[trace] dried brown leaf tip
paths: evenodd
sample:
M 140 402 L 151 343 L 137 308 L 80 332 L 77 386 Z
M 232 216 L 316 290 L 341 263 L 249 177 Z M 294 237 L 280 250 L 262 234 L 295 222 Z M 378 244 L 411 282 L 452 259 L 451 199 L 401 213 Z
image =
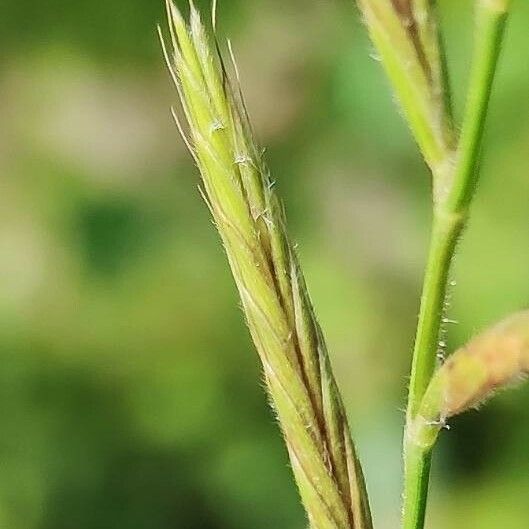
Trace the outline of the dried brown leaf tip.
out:
M 478 406 L 493 395 L 497 390 L 502 389 L 522 380 L 529 372 L 529 309 L 510 316 L 477 336 L 453 354 L 435 374 L 426 392 L 416 419 L 416 428 L 414 432 L 421 444 L 432 444 L 439 430 L 449 418 Z

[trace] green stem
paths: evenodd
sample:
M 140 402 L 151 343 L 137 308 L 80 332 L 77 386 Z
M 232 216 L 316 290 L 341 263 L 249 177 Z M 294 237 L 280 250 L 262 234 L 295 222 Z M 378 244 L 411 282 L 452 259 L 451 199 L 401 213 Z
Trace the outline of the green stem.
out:
M 405 469 L 403 520 L 403 529 L 421 529 L 424 524 L 430 465 L 430 450 L 424 450 L 416 443 L 410 427 L 435 368 L 441 322 L 443 314 L 449 270 L 457 242 L 466 218 L 461 215 L 437 212 L 434 217 L 430 248 L 426 269 L 411 374 L 406 429 L 404 445 L 404 465 Z
M 414 436 L 413 421 L 425 391 L 434 372 L 449 272 L 458 239 L 466 223 L 468 211 L 477 182 L 479 157 L 482 141 L 485 121 L 504 31 L 508 5 L 508 0 L 480 0 L 477 5 L 475 48 L 466 109 L 452 177 L 447 183 L 447 192 L 435 203 L 432 234 L 421 299 L 421 304 L 413 357 L 407 409 L 407 422 L 404 444 L 404 488 L 403 529 L 424 529 L 431 456 L 431 449 L 422 447 Z
M 469 205 L 476 187 L 478 174 L 478 162 L 490 96 L 504 34 L 507 15 L 508 2 L 504 0 L 480 0 L 476 16 L 476 31 L 475 54 L 472 67 L 467 102 L 459 145 L 459 155 L 454 175 L 453 184 L 448 199 L 448 208 L 452 211 L 459 211 Z
M 457 241 L 465 219 L 463 215 L 453 214 L 439 209 L 434 213 L 433 224 L 429 253 L 425 272 L 419 317 L 413 357 L 408 402 L 408 417 L 412 418 L 416 412 L 433 373 L 435 368 L 440 328 L 446 294 L 448 276 Z
M 403 529 L 413 529 L 423 527 L 425 519 L 431 458 L 431 450 L 425 451 L 418 448 L 405 449 L 405 464 L 406 468 L 404 485 L 407 492 L 404 498 L 403 515 Z

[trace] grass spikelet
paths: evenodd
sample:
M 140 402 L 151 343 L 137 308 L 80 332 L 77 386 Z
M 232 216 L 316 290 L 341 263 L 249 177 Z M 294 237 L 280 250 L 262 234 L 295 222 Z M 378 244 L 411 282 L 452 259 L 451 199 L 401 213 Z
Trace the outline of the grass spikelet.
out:
M 455 139 L 452 122 L 448 81 L 434 3 L 430 0 L 357 0 L 373 42 L 376 47 L 413 134 L 432 172 L 441 179 L 449 168 L 453 154 Z
M 506 318 L 469 341 L 465 346 L 457 350 L 435 373 L 425 394 L 417 416 L 414 432 L 419 443 L 424 445 L 433 443 L 439 430 L 450 417 L 460 414 L 483 403 L 497 391 L 521 380 L 529 373 L 529 311 L 522 311 Z
M 207 33 L 194 6 L 190 5 L 190 24 L 186 22 L 176 7 L 168 1 L 167 8 L 172 47 L 170 51 L 162 44 L 168 65 L 177 87 L 188 128 L 186 140 L 202 176 L 203 192 L 222 240 L 241 300 L 248 326 L 262 363 L 266 384 L 283 432 L 295 477 L 312 529 L 368 529 L 372 527 L 364 479 L 351 437 L 344 408 L 333 376 L 325 343 L 314 313 L 294 249 L 287 236 L 284 213 L 261 153 L 254 141 L 241 97 L 231 86 L 221 59 L 208 41 Z

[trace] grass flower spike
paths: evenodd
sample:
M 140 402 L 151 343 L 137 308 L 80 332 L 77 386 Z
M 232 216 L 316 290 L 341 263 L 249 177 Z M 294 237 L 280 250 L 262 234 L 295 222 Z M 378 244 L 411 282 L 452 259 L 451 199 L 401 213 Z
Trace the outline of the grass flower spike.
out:
M 425 394 L 415 421 L 414 434 L 424 446 L 432 446 L 440 430 L 449 418 L 476 407 L 484 402 L 497 391 L 521 380 L 529 373 L 529 311 L 525 310 L 510 316 L 480 334 L 454 353 L 450 357 L 437 371 L 433 377 Z
M 287 236 L 283 208 L 273 188 L 273 184 L 260 150 L 254 142 L 242 99 L 232 87 L 222 61 L 210 44 L 197 10 L 191 5 L 189 26 L 174 5 L 169 2 L 167 6 L 172 47 L 171 52 L 164 47 L 166 59 L 179 93 L 188 131 L 185 139 L 201 173 L 204 196 L 222 240 L 239 293 L 249 329 L 262 363 L 266 384 L 283 432 L 293 471 L 312 529 L 371 529 L 371 520 L 363 476 L 351 437 L 345 412 L 332 372 L 324 340 L 310 301 L 294 250 Z
M 435 9 L 432 0 L 357 0 L 365 21 L 383 65 L 389 77 L 408 123 L 425 159 L 435 176 L 441 178 L 449 169 L 453 155 L 455 135 L 453 131 L 448 82 Z

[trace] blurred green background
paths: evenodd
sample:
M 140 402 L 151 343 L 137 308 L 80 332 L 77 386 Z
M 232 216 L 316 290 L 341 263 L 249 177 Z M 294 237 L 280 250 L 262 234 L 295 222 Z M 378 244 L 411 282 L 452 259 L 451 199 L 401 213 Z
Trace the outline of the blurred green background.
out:
M 0 527 L 15 529 L 300 529 L 306 527 L 278 430 L 264 398 L 256 356 L 245 329 L 223 253 L 197 191 L 198 175 L 171 122 L 168 107 L 177 100 L 162 63 L 154 25 L 164 19 L 162 0 L 48 1 L 3 0 L 0 7 Z M 351 0 L 223 0 L 219 7 L 220 32 L 233 40 L 252 117 L 288 211 L 292 236 L 298 241 L 307 280 L 329 342 L 332 358 L 366 469 L 378 529 L 394 529 L 398 525 L 400 489 L 400 440 L 406 384 L 429 226 L 429 178 L 389 92 Z M 529 303 L 529 118 L 528 3 L 516 2 L 490 115 L 481 183 L 469 228 L 457 254 L 450 315 L 461 322 L 449 329 L 450 350 L 464 341 L 476 330 Z M 429 518 L 430 529 L 521 528 L 529 525 L 529 389 L 504 393 L 482 411 L 455 420 L 436 453 Z M 440 0 L 460 115 L 471 49 L 471 1 Z

